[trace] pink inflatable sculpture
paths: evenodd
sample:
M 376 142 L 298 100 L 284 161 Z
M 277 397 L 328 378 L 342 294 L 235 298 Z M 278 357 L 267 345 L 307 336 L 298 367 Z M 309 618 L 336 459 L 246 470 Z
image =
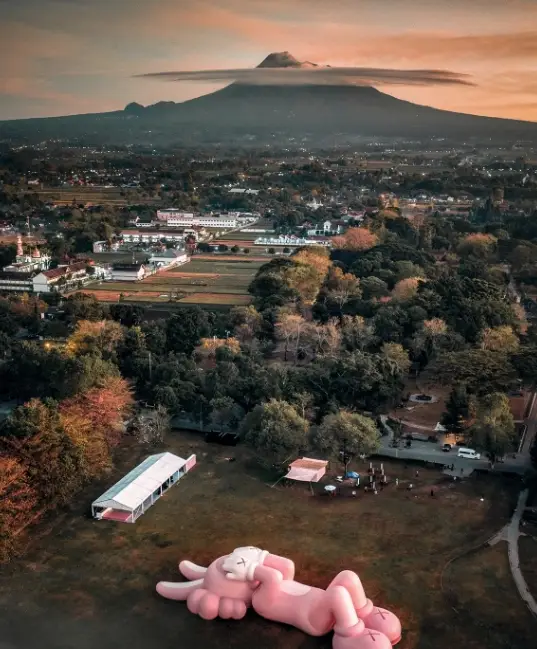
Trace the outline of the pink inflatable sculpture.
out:
M 300 583 L 294 580 L 295 564 L 290 560 L 253 547 L 242 547 L 234 550 L 230 555 L 218 558 L 207 568 L 196 565 L 189 561 L 181 561 L 179 568 L 182 574 L 191 581 L 178 583 L 160 582 L 156 588 L 159 594 L 169 599 L 186 601 L 189 610 L 205 619 L 210 620 L 220 617 L 226 619 L 242 619 L 250 606 L 261 616 L 270 620 L 291 625 L 313 636 L 322 636 L 334 630 L 333 649 L 389 649 L 401 639 L 401 623 L 393 613 L 375 606 L 366 596 L 360 580 L 356 574 L 350 571 L 340 572 L 325 590 Z

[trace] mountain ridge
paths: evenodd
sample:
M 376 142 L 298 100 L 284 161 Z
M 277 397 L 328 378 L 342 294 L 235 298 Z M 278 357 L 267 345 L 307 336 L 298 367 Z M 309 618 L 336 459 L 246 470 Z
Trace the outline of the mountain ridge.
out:
M 537 142 L 537 123 L 451 112 L 398 99 L 371 86 L 361 86 L 345 83 L 329 86 L 307 84 L 297 85 L 251 85 L 234 82 L 217 91 L 184 102 L 162 101 L 144 107 L 136 102 L 129 103 L 123 110 L 72 116 L 15 120 L 0 122 L 0 140 L 33 143 L 49 139 L 111 145 L 146 144 L 158 145 L 177 144 L 218 144 L 245 140 L 258 144 L 272 143 L 276 140 L 306 139 L 312 143 L 359 138 L 386 138 L 425 139 L 440 138 L 459 141 L 491 140 L 498 141 L 527 140 Z M 324 68 L 308 61 L 300 62 L 289 51 L 270 53 L 257 67 L 262 68 Z

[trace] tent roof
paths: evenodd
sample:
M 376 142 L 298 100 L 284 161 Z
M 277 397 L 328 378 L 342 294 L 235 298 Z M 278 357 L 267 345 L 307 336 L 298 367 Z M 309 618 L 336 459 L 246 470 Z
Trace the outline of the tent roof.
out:
M 292 480 L 311 482 L 318 482 L 324 473 L 328 464 L 328 461 L 308 458 L 301 458 L 296 460 L 290 465 L 288 473 L 285 477 Z
M 150 456 L 126 475 L 92 503 L 93 506 L 104 507 L 109 507 L 126 511 L 133 511 L 165 481 L 185 464 L 186 460 L 168 452 Z

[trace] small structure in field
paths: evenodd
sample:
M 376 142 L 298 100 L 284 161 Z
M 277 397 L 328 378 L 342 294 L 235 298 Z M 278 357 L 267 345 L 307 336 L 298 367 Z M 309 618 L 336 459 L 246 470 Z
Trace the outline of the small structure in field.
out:
M 328 461 L 308 458 L 303 457 L 294 461 L 289 467 L 288 472 L 285 477 L 286 479 L 312 483 L 313 482 L 319 482 L 326 472 Z
M 111 520 L 129 523 L 133 523 L 150 507 L 174 484 L 196 464 L 196 456 L 192 455 L 186 460 L 171 453 L 167 452 L 150 456 L 126 475 L 91 504 L 93 518 Z

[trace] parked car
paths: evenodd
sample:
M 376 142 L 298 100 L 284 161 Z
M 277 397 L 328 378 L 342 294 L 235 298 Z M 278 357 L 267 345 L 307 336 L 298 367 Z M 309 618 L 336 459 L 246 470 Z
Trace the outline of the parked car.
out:
M 473 449 L 462 447 L 461 446 L 458 450 L 457 457 L 468 459 L 471 459 L 478 460 L 481 458 L 481 454 L 476 451 Z

